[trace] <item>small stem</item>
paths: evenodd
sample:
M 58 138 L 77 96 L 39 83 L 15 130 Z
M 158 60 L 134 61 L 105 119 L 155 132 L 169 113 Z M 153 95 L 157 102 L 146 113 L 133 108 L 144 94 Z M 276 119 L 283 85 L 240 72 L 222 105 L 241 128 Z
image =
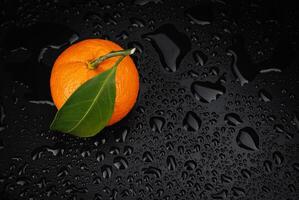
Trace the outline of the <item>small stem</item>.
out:
M 96 69 L 100 63 L 109 58 L 119 56 L 123 56 L 121 60 L 126 56 L 133 54 L 135 52 L 136 48 L 134 48 L 130 49 L 117 51 L 113 51 L 109 53 L 99 57 L 94 60 L 93 60 L 89 62 L 88 63 L 88 68 L 91 69 Z M 116 64 L 119 64 L 119 62 L 117 61 L 118 63 Z

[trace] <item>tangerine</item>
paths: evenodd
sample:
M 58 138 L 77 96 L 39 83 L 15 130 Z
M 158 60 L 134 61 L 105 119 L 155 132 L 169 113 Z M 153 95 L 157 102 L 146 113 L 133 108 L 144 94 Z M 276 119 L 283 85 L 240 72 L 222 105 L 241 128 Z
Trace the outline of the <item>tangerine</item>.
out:
M 51 94 L 54 103 L 58 110 L 60 109 L 73 92 L 84 83 L 98 74 L 111 68 L 120 56 L 117 56 L 109 58 L 100 63 L 95 69 L 88 68 L 88 63 L 93 60 L 99 57 L 114 51 L 124 50 L 119 45 L 111 41 L 100 39 L 87 39 L 72 45 L 62 52 L 56 60 L 51 72 L 50 83 Z M 116 94 L 113 114 L 107 125 L 111 125 L 119 121 L 127 115 L 134 105 L 138 96 L 139 86 L 139 77 L 137 69 L 133 61 L 130 56 L 127 56 L 118 64 L 115 77 L 116 90 Z

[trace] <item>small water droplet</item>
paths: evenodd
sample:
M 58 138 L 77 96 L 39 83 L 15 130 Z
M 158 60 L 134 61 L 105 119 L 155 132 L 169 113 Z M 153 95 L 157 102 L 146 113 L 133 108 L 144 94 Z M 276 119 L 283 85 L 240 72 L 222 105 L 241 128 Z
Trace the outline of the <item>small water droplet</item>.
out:
M 244 123 L 243 122 L 240 117 L 240 116 L 234 113 L 229 113 L 225 115 L 224 119 L 227 124 L 232 126 L 236 126 L 242 124 L 240 123 Z
M 203 66 L 206 62 L 207 62 L 208 58 L 205 54 L 200 51 L 197 50 L 193 52 L 193 57 L 196 64 L 197 65 Z
M 246 169 L 243 169 L 242 168 L 241 173 L 243 177 L 248 179 L 251 178 L 251 172 L 250 171 Z
M 236 197 L 245 197 L 245 190 L 241 188 L 237 187 L 233 187 L 232 190 L 233 195 Z
M 228 183 L 232 182 L 232 178 L 226 175 L 222 174 L 221 177 L 221 181 L 224 183 Z
M 167 157 L 166 161 L 168 170 L 171 170 L 169 171 L 174 170 L 175 170 L 177 165 L 176 162 L 175 157 L 171 155 Z
M 150 166 L 146 168 L 143 168 L 142 170 L 144 174 L 154 175 L 156 178 L 160 178 L 162 174 L 161 170 L 155 167 Z
M 201 125 L 201 120 L 197 115 L 197 114 L 191 111 L 188 111 L 183 120 L 183 126 L 186 130 L 191 131 L 198 131 L 200 129 Z
M 193 94 L 196 99 L 201 101 L 205 103 L 209 103 L 217 99 L 224 94 L 226 90 L 225 87 L 218 83 L 195 81 L 197 82 L 192 83 L 191 88 L 191 90 Z
M 272 162 L 268 160 L 264 161 L 263 165 L 265 169 L 265 171 L 269 173 L 270 172 L 272 171 Z
M 272 98 L 271 94 L 266 91 L 267 90 L 261 89 L 259 92 L 259 98 L 261 101 L 268 102 L 272 100 Z
M 259 137 L 255 131 L 251 128 L 250 127 L 246 127 L 241 129 L 240 129 L 236 138 L 236 141 L 239 146 L 240 147 L 244 149 L 254 151 L 259 149 Z
M 299 172 L 299 163 L 295 163 L 292 165 L 294 170 L 298 172 Z
M 189 160 L 185 162 L 184 166 L 186 170 L 194 170 L 195 169 L 197 165 L 195 161 L 191 160 Z
M 206 25 L 211 24 L 211 23 L 213 19 L 213 11 L 212 7 L 210 3 L 201 3 L 201 4 L 196 6 L 192 6 L 192 7 L 187 9 L 186 12 L 186 16 L 190 18 L 191 22 L 200 25 Z
M 186 35 L 178 31 L 174 25 L 170 24 L 164 24 L 153 33 L 150 33 L 143 36 L 145 38 L 149 39 L 152 43 L 153 47 L 155 48 L 159 55 L 160 59 L 162 65 L 166 71 L 175 72 L 176 72 L 184 56 L 187 54 L 191 47 L 191 43 Z
M 147 151 L 143 153 L 142 160 L 145 162 L 152 162 L 153 161 L 153 157 L 151 153 L 148 151 Z
M 109 165 L 103 165 L 101 168 L 102 175 L 104 179 L 107 179 L 111 177 L 112 175 L 112 167 Z
M 123 157 L 115 157 L 113 161 L 114 166 L 119 170 L 123 170 L 128 168 L 128 161 Z
M 143 20 L 135 18 L 130 18 L 130 21 L 133 27 L 139 28 L 143 28 L 145 25 L 144 26 L 145 22 L 144 24 Z
M 281 152 L 277 151 L 276 150 L 273 154 L 273 159 L 276 165 L 281 165 L 283 163 L 284 159 L 284 158 Z
M 162 132 L 162 128 L 163 128 L 165 123 L 165 119 L 161 117 L 151 117 L 150 120 L 150 126 L 153 132 L 154 131 L 160 133 Z
M 105 158 L 105 153 L 103 152 L 98 152 L 96 155 L 96 160 L 99 162 L 103 161 Z
M 129 128 L 127 127 L 122 127 L 120 131 L 117 131 L 116 135 L 115 133 L 115 141 L 118 142 L 122 142 L 122 143 L 126 141 L 127 136 L 129 132 Z
M 227 197 L 228 191 L 225 189 L 224 189 L 219 192 L 212 194 L 211 195 L 212 198 L 215 199 L 219 199 L 220 200 L 228 198 Z

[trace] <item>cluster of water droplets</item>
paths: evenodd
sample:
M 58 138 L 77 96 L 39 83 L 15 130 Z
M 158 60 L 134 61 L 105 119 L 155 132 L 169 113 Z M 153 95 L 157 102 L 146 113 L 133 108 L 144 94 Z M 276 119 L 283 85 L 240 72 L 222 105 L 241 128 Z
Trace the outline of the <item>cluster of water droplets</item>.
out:
M 288 70 L 293 70 L 295 59 L 292 41 L 281 39 L 271 43 L 269 37 L 262 40 L 251 39 L 247 32 L 254 30 L 261 35 L 255 27 L 263 23 L 269 30 L 277 28 L 280 20 L 264 18 L 251 23 L 252 13 L 264 11 L 258 4 L 245 5 L 249 13 L 240 13 L 239 7 L 220 0 L 185 3 L 162 0 L 136 0 L 132 2 L 113 2 L 106 4 L 94 1 L 84 4 L 77 2 L 68 7 L 53 3 L 40 6 L 40 16 L 30 11 L 31 4 L 16 5 L 26 16 L 20 16 L 15 24 L 8 18 L 0 25 L 7 31 L 4 42 L 1 41 L 0 53 L 4 63 L 5 80 L 9 83 L 0 102 L 0 188 L 4 198 L 43 199 L 183 199 L 234 199 L 250 197 L 254 199 L 272 199 L 271 192 L 279 192 L 281 196 L 296 200 L 299 168 L 297 145 L 298 141 L 299 117 L 295 91 L 299 88 L 291 83 L 299 83 L 295 73 L 288 75 Z M 124 47 L 137 49 L 133 57 L 140 74 L 140 93 L 135 107 L 124 120 L 114 126 L 106 128 L 102 133 L 93 138 L 81 139 L 47 130 L 55 111 L 49 93 L 48 82 L 51 68 L 55 59 L 68 45 L 88 37 L 97 37 L 114 40 Z M 54 17 L 49 23 L 42 19 L 47 16 Z M 4 10 L 1 15 L 9 16 L 9 10 Z M 53 8 L 63 12 L 53 12 Z

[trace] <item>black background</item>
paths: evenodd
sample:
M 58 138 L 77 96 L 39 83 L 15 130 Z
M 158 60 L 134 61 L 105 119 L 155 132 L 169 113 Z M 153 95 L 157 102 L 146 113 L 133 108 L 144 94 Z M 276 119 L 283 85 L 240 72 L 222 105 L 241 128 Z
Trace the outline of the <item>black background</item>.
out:
M 132 1 L 16 1 L 6 0 L 0 2 L 0 72 L 1 82 L 0 153 L 0 199 L 191 199 L 299 199 L 299 135 L 299 91 L 298 54 L 299 12 L 292 1 L 225 1 L 221 0 L 207 1 L 138 0 Z M 133 57 L 140 75 L 140 93 L 136 104 L 127 117 L 117 124 L 108 128 L 93 138 L 83 139 L 48 130 L 57 109 L 51 103 L 49 80 L 51 68 L 57 56 L 69 45 L 86 38 L 105 38 L 116 42 L 125 48 L 136 47 L 137 51 Z

